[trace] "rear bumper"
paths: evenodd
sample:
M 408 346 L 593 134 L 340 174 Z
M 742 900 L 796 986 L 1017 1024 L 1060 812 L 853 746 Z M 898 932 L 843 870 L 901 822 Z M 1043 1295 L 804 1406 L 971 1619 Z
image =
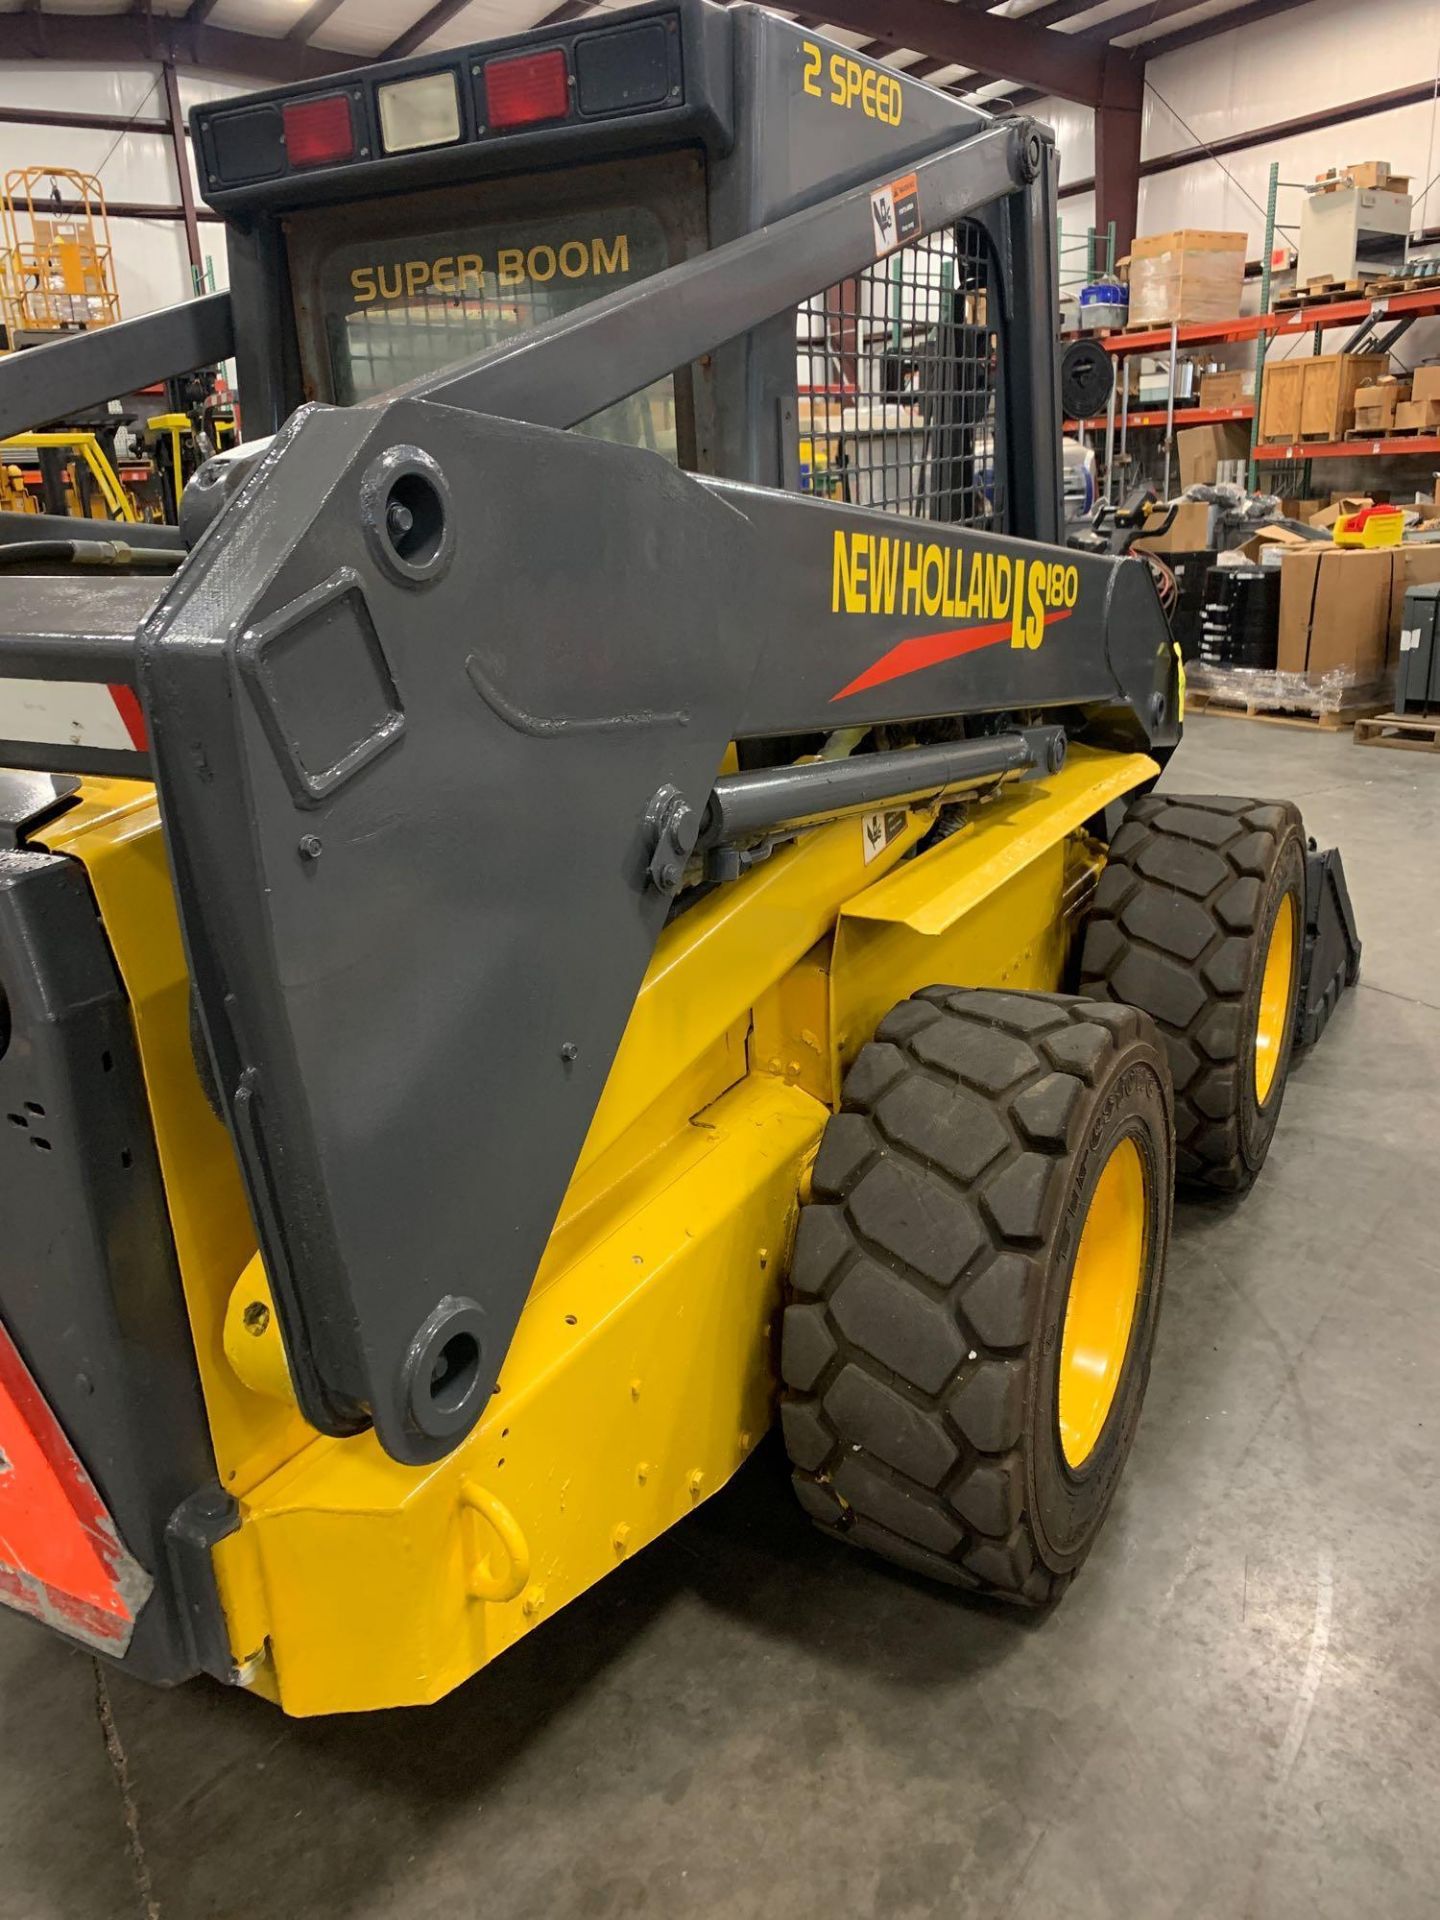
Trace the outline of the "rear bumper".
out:
M 0 1599 L 163 1684 L 217 1664 L 223 1640 L 207 1550 L 193 1541 L 233 1524 L 218 1488 L 129 1008 L 84 870 L 77 861 L 23 846 L 37 807 L 34 778 L 0 774 L 0 1206 L 0 1448 Z

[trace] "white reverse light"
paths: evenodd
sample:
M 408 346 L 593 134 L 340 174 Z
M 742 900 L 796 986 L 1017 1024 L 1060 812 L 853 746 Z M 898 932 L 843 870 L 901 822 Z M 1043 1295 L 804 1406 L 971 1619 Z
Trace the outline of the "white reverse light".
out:
M 380 86 L 377 92 L 383 148 L 389 155 L 455 143 L 462 135 L 457 87 L 454 72 L 446 70 Z

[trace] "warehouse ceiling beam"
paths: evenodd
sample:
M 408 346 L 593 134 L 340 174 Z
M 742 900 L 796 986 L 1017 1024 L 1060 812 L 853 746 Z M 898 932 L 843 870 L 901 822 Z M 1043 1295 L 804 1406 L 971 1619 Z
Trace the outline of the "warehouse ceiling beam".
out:
M 431 6 L 377 56 L 381 60 L 403 58 L 415 52 L 468 5 L 469 0 L 436 0 Z
M 156 117 L 78 112 L 47 108 L 43 109 L 0 106 L 0 124 L 129 133 L 169 134 L 169 120 Z
M 1353 121 L 1433 101 L 1435 86 L 1433 78 L 1419 81 L 1407 87 L 1332 105 L 1305 115 L 1199 145 L 1177 149 L 1144 161 L 1141 170 L 1144 178 L 1255 148 L 1271 148 L 1282 142 Z
M 830 24 L 867 34 L 890 49 L 912 48 L 953 63 L 1043 88 L 1047 92 L 1093 107 L 1100 105 L 1106 50 L 1082 37 L 1057 35 L 1022 20 L 964 9 L 945 0 L 829 0 L 825 13 Z
M 926 55 L 913 60 L 908 65 L 894 69 L 912 79 L 926 79 L 932 74 L 955 64 L 952 60 Z M 853 48 L 857 54 L 883 61 L 891 58 L 899 52 L 914 54 L 916 49 L 899 49 L 883 41 L 869 40 Z M 1096 0 L 1086 0 L 1086 4 L 1093 5 Z
M 308 44 L 315 34 L 343 4 L 345 0 L 311 0 L 311 4 L 307 7 L 285 36 L 287 40 L 301 44 Z
M 1102 96 L 1095 113 L 1096 188 L 1096 232 L 1107 234 L 1113 222 L 1116 257 L 1128 255 L 1137 230 L 1141 156 L 1142 114 L 1144 99 L 1144 67 L 1117 48 L 1106 49 Z
M 201 248 L 187 144 L 185 118 L 180 99 L 177 71 L 172 59 L 161 63 L 173 160 L 176 173 L 194 293 L 202 290 L 205 276 L 204 256 Z
M 1209 16 L 1169 35 L 1141 43 L 1135 50 L 1149 60 L 1173 51 L 1178 51 L 1223 33 L 1259 23 L 1308 3 L 1308 0 L 1250 0 L 1250 4 L 1242 5 L 1230 11 Z M 1135 31 L 1133 25 L 1128 29 L 1121 23 L 1111 23 L 1112 31 Z
M 1185 147 L 1142 161 L 1139 170 L 1142 179 L 1254 149 L 1272 148 L 1282 142 L 1357 120 L 1431 102 L 1434 95 L 1434 81 L 1427 79 L 1403 88 L 1336 104 L 1305 115 L 1199 145 Z M 1060 191 L 1060 198 L 1071 198 L 1095 191 L 1097 182 L 1092 175 L 1067 181 Z M 1419 236 L 1428 240 L 1432 237 L 1428 232 Z
M 1046 2 L 1023 17 L 1026 24 L 1036 27 L 1047 27 L 1058 24 L 1081 13 L 1092 10 L 1098 0 L 1044 0 Z M 1084 37 L 1110 40 L 1119 29 L 1114 21 L 1108 21 Z M 1198 0 L 1182 0 L 1185 5 L 1193 8 Z M 1137 6 L 1137 10 L 1149 11 L 1148 5 L 1142 9 Z M 1141 24 L 1136 20 L 1132 25 Z
M 46 14 L 42 16 L 18 15 L 6 49 L 8 57 L 57 60 L 101 66 L 170 61 L 180 67 L 199 67 L 256 81 L 286 83 L 353 70 L 365 61 L 359 56 L 269 37 L 194 24 L 189 15 L 172 18 L 129 13 L 114 15 Z

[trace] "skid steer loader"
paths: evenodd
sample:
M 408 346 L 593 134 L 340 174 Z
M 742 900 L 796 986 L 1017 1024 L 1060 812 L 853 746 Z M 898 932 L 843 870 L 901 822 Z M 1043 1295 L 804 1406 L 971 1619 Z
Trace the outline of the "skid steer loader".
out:
M 75 529 L 31 514 L 0 543 L 0 1267 L 0 1598 L 157 1683 L 209 1672 L 302 1715 L 435 1700 L 692 1511 L 729 1480 L 779 1415 L 801 1510 L 835 1538 L 968 1591 L 1039 1607 L 1060 1593 L 1095 1541 L 1136 1429 L 1158 1317 L 1175 1181 L 1235 1195 L 1258 1174 L 1275 1129 L 1307 981 L 1307 850 L 1293 805 L 1151 792 L 1182 727 L 1181 666 L 1145 562 L 1061 545 L 1054 142 L 1042 125 L 991 117 L 757 9 L 671 1 L 198 108 L 191 123 L 203 194 L 228 224 L 229 292 L 32 351 L 0 374 L 0 432 L 234 356 L 246 439 L 190 482 L 179 529 Z

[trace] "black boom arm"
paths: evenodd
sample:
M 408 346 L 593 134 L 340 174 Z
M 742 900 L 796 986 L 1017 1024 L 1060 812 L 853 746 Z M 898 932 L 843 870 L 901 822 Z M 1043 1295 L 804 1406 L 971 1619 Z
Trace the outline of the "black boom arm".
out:
M 559 431 L 874 257 L 867 190 L 815 207 L 371 407 L 303 409 L 214 499 L 224 502 L 120 661 L 116 605 L 86 621 L 73 582 L 29 580 L 17 606 L 0 576 L 0 676 L 54 672 L 139 685 L 196 991 L 304 1412 L 323 1431 L 348 1433 L 372 1419 L 385 1449 L 405 1462 L 440 1458 L 475 1424 L 496 1378 L 686 860 L 743 845 L 745 823 L 823 817 L 839 790 L 728 788 L 714 778 L 729 740 L 943 716 L 974 716 L 973 737 L 914 777 L 868 767 L 856 789 L 939 793 L 1052 752 L 1045 719 L 1125 746 L 1165 748 L 1178 736 L 1176 657 L 1145 566 L 677 472 L 656 456 Z M 918 168 L 926 229 L 1028 187 L 1034 156 L 1026 130 L 1003 127 L 968 141 Z M 462 1335 L 480 1360 L 454 1390 L 434 1394 L 435 1359 Z M 45 589 L 71 597 L 47 613 Z

